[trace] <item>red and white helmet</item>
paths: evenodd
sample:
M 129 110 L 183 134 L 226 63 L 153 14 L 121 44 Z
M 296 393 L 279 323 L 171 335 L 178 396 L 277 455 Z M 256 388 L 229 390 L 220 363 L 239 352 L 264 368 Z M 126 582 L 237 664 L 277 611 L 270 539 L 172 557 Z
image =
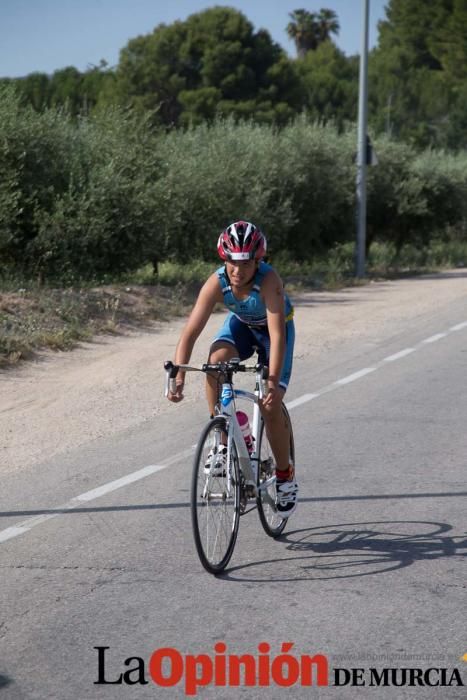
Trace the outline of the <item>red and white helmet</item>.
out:
M 223 260 L 234 261 L 250 260 L 253 259 L 258 260 L 265 256 L 267 247 L 266 239 L 263 233 L 254 224 L 244 221 L 237 221 L 225 229 L 219 236 L 217 247 L 219 255 Z

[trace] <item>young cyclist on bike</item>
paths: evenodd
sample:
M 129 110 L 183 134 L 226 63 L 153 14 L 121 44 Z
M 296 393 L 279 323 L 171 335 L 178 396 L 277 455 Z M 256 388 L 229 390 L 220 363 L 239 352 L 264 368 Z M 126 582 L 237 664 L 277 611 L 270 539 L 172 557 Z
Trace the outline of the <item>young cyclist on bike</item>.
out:
M 262 260 L 266 253 L 267 244 L 264 234 L 253 224 L 242 220 L 232 224 L 220 234 L 217 246 L 219 256 L 226 262 L 212 274 L 203 286 L 176 348 L 175 364 L 188 364 L 195 342 L 208 321 L 216 303 L 224 303 L 230 312 L 211 345 L 208 363 L 227 361 L 234 357 L 244 360 L 252 356 L 257 348 L 260 362 L 269 366 L 268 393 L 261 406 L 268 438 L 276 460 L 277 509 L 286 518 L 296 510 L 298 486 L 294 474 L 294 465 L 289 463 L 289 424 L 281 409 L 281 403 L 291 376 L 294 336 L 293 307 L 284 292 L 282 280 L 273 268 Z M 218 389 L 216 379 L 207 375 L 206 390 L 210 413 L 214 415 Z M 176 379 L 176 393 L 169 393 L 168 399 L 176 403 L 183 399 L 184 373 L 179 372 Z

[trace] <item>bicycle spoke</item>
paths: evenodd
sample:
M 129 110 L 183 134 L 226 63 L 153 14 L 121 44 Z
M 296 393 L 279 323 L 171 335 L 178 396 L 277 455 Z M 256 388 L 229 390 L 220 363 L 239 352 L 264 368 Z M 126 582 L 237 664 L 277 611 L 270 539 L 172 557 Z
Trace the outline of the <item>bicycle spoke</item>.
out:
M 203 566 L 209 571 L 216 573 L 223 569 L 231 557 L 237 534 L 239 514 L 238 462 L 234 449 L 229 464 L 225 458 L 224 465 L 220 474 L 216 473 L 217 466 L 216 455 L 226 442 L 225 421 L 219 418 L 213 420 L 206 428 L 198 446 L 194 468 L 192 488 L 192 515 L 196 547 Z
M 286 526 L 287 520 L 283 518 L 277 510 L 276 505 L 276 495 L 275 474 L 276 466 L 274 456 L 266 434 L 264 423 L 262 421 L 259 443 L 259 447 L 258 496 L 257 503 L 260 520 L 266 533 L 272 537 L 278 537 Z M 293 463 L 294 461 L 294 446 L 292 430 L 290 436 L 290 456 Z M 285 406 L 283 409 L 286 412 Z

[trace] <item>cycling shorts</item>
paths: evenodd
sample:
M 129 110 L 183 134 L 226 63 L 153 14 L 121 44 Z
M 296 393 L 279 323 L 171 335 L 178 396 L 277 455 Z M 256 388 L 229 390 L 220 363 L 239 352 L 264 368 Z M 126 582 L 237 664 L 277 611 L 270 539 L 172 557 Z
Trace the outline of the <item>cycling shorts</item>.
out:
M 249 326 L 238 319 L 233 313 L 229 313 L 222 327 L 214 338 L 214 342 L 222 341 L 230 344 L 236 347 L 239 357 L 242 361 L 252 356 L 257 349 L 259 362 L 269 364 L 270 343 L 270 339 L 267 326 L 261 327 L 255 327 Z M 295 337 L 294 320 L 290 320 L 285 323 L 286 333 L 286 347 L 284 360 L 280 378 L 279 385 L 286 390 L 288 386 L 291 376 L 293 357 L 293 352 Z

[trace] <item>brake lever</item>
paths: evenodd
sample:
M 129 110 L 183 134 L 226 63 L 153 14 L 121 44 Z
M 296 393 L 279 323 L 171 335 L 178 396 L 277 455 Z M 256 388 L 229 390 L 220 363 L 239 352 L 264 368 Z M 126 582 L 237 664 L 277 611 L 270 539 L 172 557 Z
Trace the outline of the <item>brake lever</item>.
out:
M 166 379 L 165 390 L 164 394 L 167 399 L 169 392 L 175 394 L 177 389 L 176 386 L 176 377 L 179 368 L 170 361 L 164 361 L 164 368 L 166 372 Z

